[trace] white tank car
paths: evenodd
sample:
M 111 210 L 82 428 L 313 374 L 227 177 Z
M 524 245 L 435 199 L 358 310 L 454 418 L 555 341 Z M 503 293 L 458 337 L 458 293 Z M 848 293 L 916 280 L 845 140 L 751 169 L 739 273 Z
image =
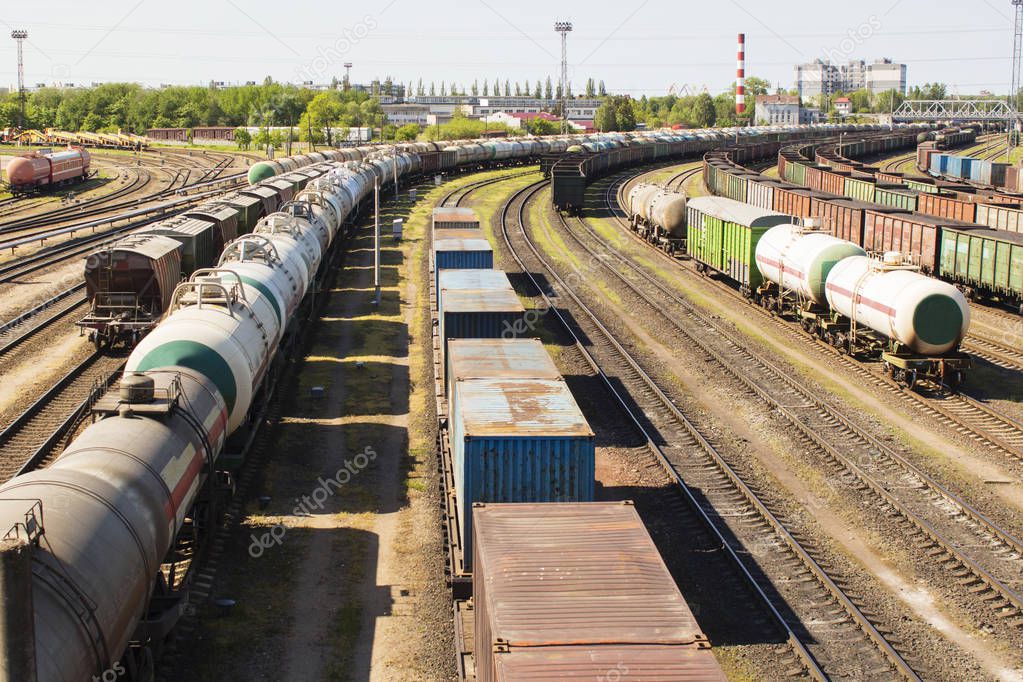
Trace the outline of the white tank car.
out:
M 758 267 L 765 278 L 785 290 L 796 292 L 818 304 L 825 302 L 825 285 L 829 273 L 840 260 L 855 256 L 866 256 L 866 252 L 857 245 L 822 232 L 808 231 L 803 227 L 795 225 L 780 225 L 772 228 L 762 235 L 756 247 L 755 258 Z
M 686 198 L 684 194 L 666 189 L 658 185 L 642 183 L 637 185 L 630 190 L 628 203 L 631 216 L 640 218 L 647 225 L 659 228 L 662 232 L 677 238 L 684 238 L 686 219 Z
M 153 579 L 181 527 L 200 483 L 205 461 L 214 459 L 225 443 L 227 408 L 212 381 L 186 368 L 170 367 L 146 375 L 158 401 L 135 405 L 135 411 L 109 416 L 88 426 L 51 466 L 14 478 L 0 489 L 6 523 L 13 522 L 36 501 L 41 507 L 46 539 L 33 551 L 33 605 L 36 636 L 37 680 L 67 682 L 92 679 L 113 665 L 128 646 L 154 585 Z
M 654 194 L 661 189 L 659 186 L 646 183 L 639 183 L 630 190 L 629 197 L 629 204 L 630 212 L 633 217 L 637 216 L 645 221 L 649 221 L 650 217 L 648 210 L 650 205 L 650 201 Z
M 272 353 L 272 332 L 259 317 L 237 277 L 219 277 L 202 276 L 178 286 L 164 321 L 142 340 L 129 357 L 125 372 L 142 372 L 174 366 L 186 367 L 211 379 L 225 400 L 229 413 L 228 431 L 232 432 L 242 423 L 251 404 L 253 394 L 268 366 Z
M 335 200 L 333 195 L 316 189 L 306 189 L 297 194 L 295 201 L 308 203 L 314 207 L 314 214 L 317 210 L 323 212 L 323 217 L 327 222 L 332 238 L 337 234 L 341 221 L 341 203 Z
M 915 269 L 897 265 L 899 260 L 886 255 L 886 263 L 864 256 L 845 258 L 832 268 L 826 283 L 827 300 L 832 309 L 855 322 L 904 345 L 916 353 L 927 356 L 939 355 L 953 351 L 967 334 L 970 322 L 970 310 L 964 295 L 953 286 L 922 274 Z
M 252 234 L 262 234 L 273 242 L 283 263 L 293 263 L 294 271 L 302 283 L 300 294 L 295 302 L 295 306 L 304 295 L 321 260 L 326 246 L 330 241 L 326 226 L 321 223 L 313 224 L 306 220 L 283 213 L 275 213 L 260 221 L 254 229 Z

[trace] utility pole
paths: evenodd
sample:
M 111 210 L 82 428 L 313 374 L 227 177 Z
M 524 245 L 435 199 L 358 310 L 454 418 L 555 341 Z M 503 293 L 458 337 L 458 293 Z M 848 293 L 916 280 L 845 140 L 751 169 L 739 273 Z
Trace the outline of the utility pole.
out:
M 23 42 L 28 38 L 28 32 L 24 30 L 12 30 L 11 37 L 17 42 L 17 58 L 18 62 L 17 69 L 18 86 L 19 108 L 19 126 L 24 130 L 26 123 L 26 103 L 27 97 L 24 80 Z
M 345 62 L 343 65 L 345 69 L 345 73 L 344 86 L 343 88 L 346 92 L 350 87 L 350 70 L 353 64 L 350 62 Z
M 563 21 L 555 22 L 555 31 L 561 35 L 561 114 L 562 118 L 561 133 L 566 134 L 568 126 L 567 115 L 567 106 L 566 102 L 567 98 L 568 78 L 567 43 L 567 34 L 573 30 L 573 26 L 571 22 Z
M 1014 40 L 1012 60 L 1012 76 L 1008 101 L 1010 110 L 1018 113 L 1008 122 L 1007 160 L 1011 159 L 1011 153 L 1015 140 L 1015 129 L 1019 121 L 1018 111 L 1021 82 L 1023 66 L 1023 21 L 1023 0 L 1010 0 L 1015 11 L 1014 24 Z
M 380 253 L 380 231 L 379 208 L 379 178 L 376 178 L 374 185 L 374 275 L 375 296 L 374 305 L 379 305 L 381 301 L 381 290 L 380 267 L 381 262 Z

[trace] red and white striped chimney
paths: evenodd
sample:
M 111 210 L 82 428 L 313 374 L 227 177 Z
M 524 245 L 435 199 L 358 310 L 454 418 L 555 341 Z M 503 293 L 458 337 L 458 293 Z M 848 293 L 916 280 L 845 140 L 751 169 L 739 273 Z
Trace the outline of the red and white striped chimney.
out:
M 736 113 L 738 117 L 744 115 L 746 110 L 745 97 L 745 34 L 741 33 L 738 36 L 737 70 L 736 91 Z

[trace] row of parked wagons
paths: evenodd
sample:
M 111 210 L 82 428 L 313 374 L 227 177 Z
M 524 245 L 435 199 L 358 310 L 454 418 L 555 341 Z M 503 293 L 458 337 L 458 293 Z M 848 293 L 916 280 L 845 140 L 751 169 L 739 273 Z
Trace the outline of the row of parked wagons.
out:
M 545 679 L 594 680 L 615 671 L 616 679 L 724 680 L 708 643 L 631 502 L 596 502 L 594 434 L 567 384 L 541 342 L 531 337 L 525 309 L 504 271 L 494 269 L 493 249 L 469 209 L 439 208 L 434 212 L 431 296 L 435 319 L 435 360 L 451 581 L 456 600 L 455 619 L 460 677 L 489 682 Z
M 901 207 L 866 201 L 847 192 L 843 195 L 797 186 L 813 180 L 805 174 L 806 164 L 792 160 L 791 149 L 785 149 L 779 156 L 779 170 L 788 182 L 781 183 L 750 174 L 749 170 L 734 161 L 728 149 L 708 154 L 704 162 L 708 185 L 716 194 L 801 218 L 818 218 L 827 232 L 862 247 L 870 253 L 898 252 L 908 262 L 920 267 L 923 272 L 960 286 L 970 296 L 980 298 L 996 298 L 1023 311 L 1023 234 L 952 219 L 927 215 Z M 734 176 L 729 181 L 718 176 Z M 794 169 L 803 166 L 802 174 Z M 820 170 L 822 176 L 830 171 Z

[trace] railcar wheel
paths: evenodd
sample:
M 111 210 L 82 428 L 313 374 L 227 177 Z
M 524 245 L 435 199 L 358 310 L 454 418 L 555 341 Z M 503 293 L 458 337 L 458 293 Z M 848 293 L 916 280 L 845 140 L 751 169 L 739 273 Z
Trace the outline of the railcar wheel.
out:
M 907 369 L 904 375 L 904 382 L 907 387 L 911 389 L 914 387 L 917 379 L 917 370 Z

